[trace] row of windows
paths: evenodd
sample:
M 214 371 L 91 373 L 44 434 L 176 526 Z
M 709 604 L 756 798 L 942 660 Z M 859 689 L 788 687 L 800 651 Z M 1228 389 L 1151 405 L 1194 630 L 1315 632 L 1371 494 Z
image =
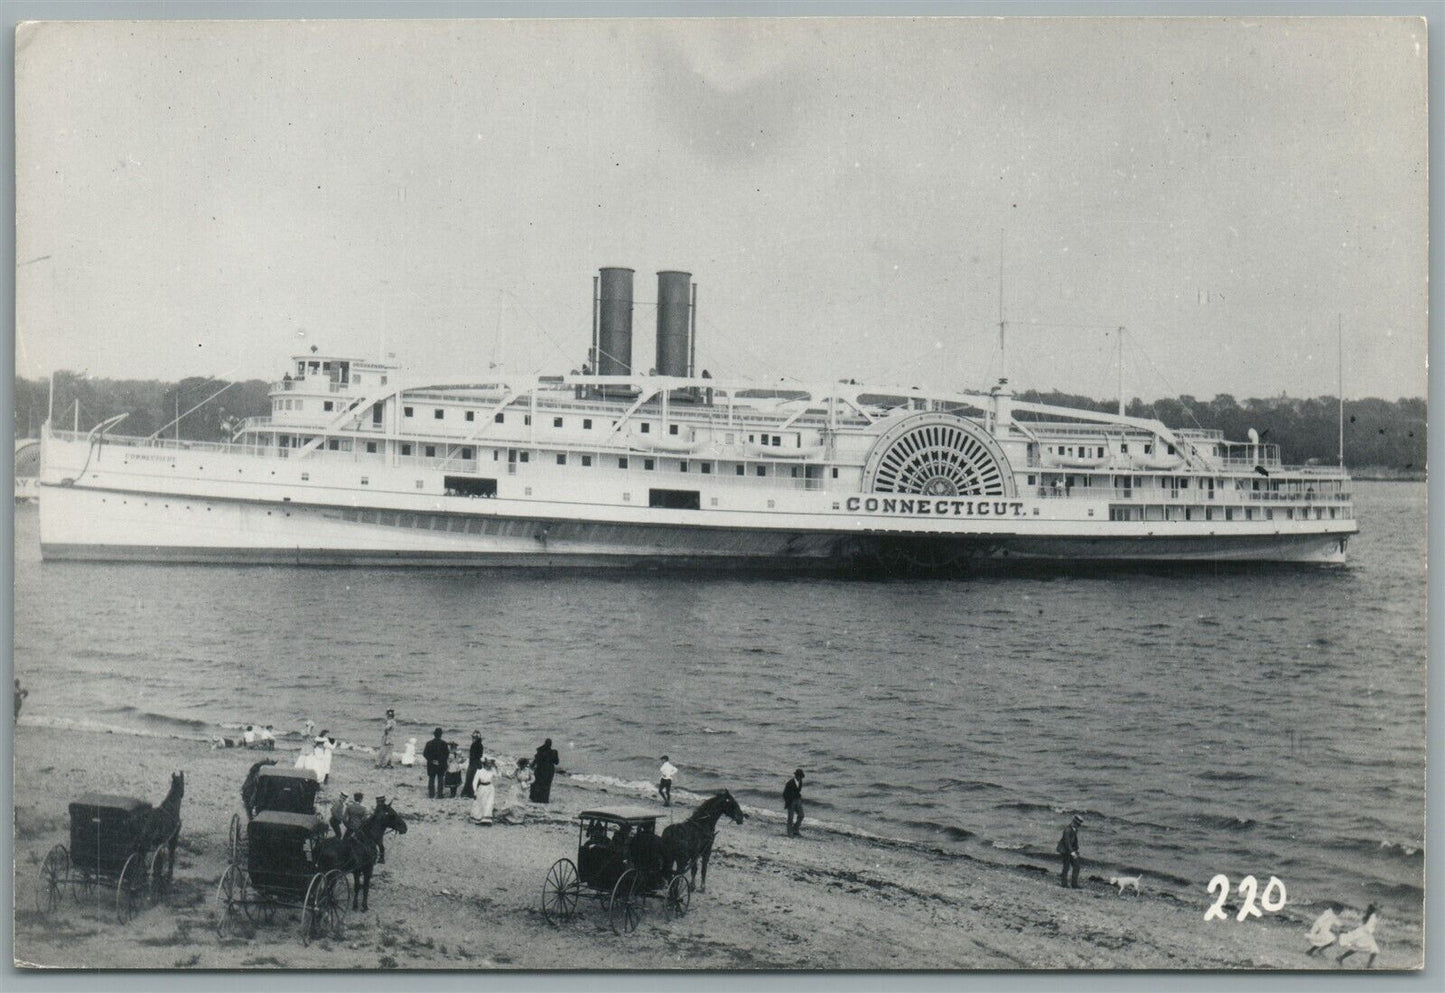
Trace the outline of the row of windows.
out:
M 1066 457 L 1093 458 L 1091 457 L 1103 458 L 1106 454 L 1106 446 L 1084 445 L 1050 445 L 1046 447 L 1047 453 Z M 1143 454 L 1148 455 L 1153 453 L 1153 443 L 1144 443 L 1143 448 Z M 1129 442 L 1120 442 L 1120 453 L 1129 454 Z M 1175 445 L 1167 446 L 1169 455 L 1175 455 Z
M 1110 510 L 1110 519 L 1114 521 L 1197 521 L 1274 520 L 1277 512 L 1275 508 L 1217 508 L 1213 507 L 1113 506 Z M 1317 508 L 1282 508 L 1278 511 L 1285 520 L 1337 519 L 1337 508 Z

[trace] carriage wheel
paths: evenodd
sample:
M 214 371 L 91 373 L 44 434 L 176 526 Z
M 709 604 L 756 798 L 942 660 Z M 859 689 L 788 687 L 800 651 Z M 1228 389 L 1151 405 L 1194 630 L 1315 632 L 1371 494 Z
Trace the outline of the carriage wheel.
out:
M 228 846 L 231 862 L 239 864 L 242 860 L 242 847 L 244 840 L 239 814 L 233 814 L 230 823 L 228 833 Z
M 555 924 L 571 918 L 575 914 L 580 895 L 580 882 L 575 864 L 569 859 L 563 858 L 554 863 L 547 873 L 542 890 L 542 912 L 548 923 Z
M 244 909 L 250 917 L 250 906 L 247 900 L 247 881 L 244 871 L 235 863 L 230 863 L 218 883 L 216 894 L 217 908 L 216 926 L 219 935 L 223 937 L 231 933 L 234 929 L 238 906 Z
M 37 894 L 37 905 L 41 914 L 48 914 L 54 911 L 60 902 L 62 894 L 62 887 L 68 882 L 70 865 L 69 854 L 64 845 L 56 845 L 47 854 L 41 866 Z
M 341 870 L 330 870 L 325 877 L 319 899 L 319 929 L 334 939 L 339 940 L 344 936 L 345 918 L 352 899 L 352 888 L 348 874 Z
M 73 898 L 78 904 L 83 900 L 94 902 L 97 896 L 97 876 L 92 872 L 75 866 L 73 862 L 69 862 L 69 884 Z
M 269 925 L 274 922 L 277 910 L 276 899 L 268 893 L 250 892 L 249 881 L 245 872 L 240 869 L 238 863 L 237 868 L 241 887 L 238 905 L 248 921 L 254 925 Z
M 643 896 L 638 892 L 639 874 L 635 868 L 629 868 L 624 871 L 617 881 L 612 891 L 609 921 L 614 932 L 620 934 L 634 932 L 643 917 Z
M 322 917 L 320 904 L 326 873 L 316 873 L 311 877 L 302 902 L 302 928 L 301 939 L 304 945 L 309 945 L 313 939 L 321 936 Z
M 147 866 L 143 853 L 136 852 L 131 854 L 126 860 L 116 881 L 116 904 L 117 916 L 121 923 L 128 923 L 141 908 L 147 888 Z
M 665 910 L 671 917 L 678 918 L 685 916 L 689 908 L 692 889 L 689 878 L 682 874 L 676 874 L 669 881 L 665 897 Z
M 149 902 L 153 905 L 166 898 L 170 892 L 173 869 L 173 861 L 167 845 L 163 844 L 156 848 L 150 859 L 147 877 L 147 895 Z

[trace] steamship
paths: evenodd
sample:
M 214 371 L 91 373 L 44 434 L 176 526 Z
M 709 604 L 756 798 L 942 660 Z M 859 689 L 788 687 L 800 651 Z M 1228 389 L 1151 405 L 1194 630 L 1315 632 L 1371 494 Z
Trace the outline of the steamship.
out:
M 1135 417 L 1018 401 L 1002 381 L 987 393 L 944 393 L 858 384 L 734 381 L 695 373 L 696 289 L 688 272 L 659 272 L 655 368 L 642 375 L 633 366 L 633 270 L 607 267 L 594 277 L 592 337 L 588 364 L 573 374 L 436 384 L 408 382 L 397 364 L 319 351 L 298 355 L 270 391 L 271 413 L 244 421 L 227 444 L 125 436 L 115 418 L 82 432 L 44 425 L 39 480 L 42 553 L 46 560 L 110 560 L 372 566 L 488 566 L 935 570 L 1015 563 L 1244 562 L 1342 563 L 1356 528 L 1348 474 L 1340 467 L 1282 465 L 1277 446 Z

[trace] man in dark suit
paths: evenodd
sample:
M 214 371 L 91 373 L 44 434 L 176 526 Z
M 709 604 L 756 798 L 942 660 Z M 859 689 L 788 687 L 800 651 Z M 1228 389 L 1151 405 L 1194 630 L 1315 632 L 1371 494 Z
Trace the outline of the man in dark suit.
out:
M 1079 852 L 1078 829 L 1084 825 L 1083 818 L 1076 813 L 1068 826 L 1064 829 L 1056 849 L 1062 860 L 1060 885 L 1066 887 L 1079 888 L 1080 857 Z M 1072 872 L 1072 881 L 1069 880 Z
M 803 770 L 797 769 L 792 777 L 785 785 L 783 792 L 783 797 L 787 815 L 787 836 L 800 836 L 804 815 L 801 797 L 804 775 Z
M 439 727 L 434 730 L 434 736 L 423 749 L 423 756 L 426 761 L 428 777 L 428 798 L 439 798 L 443 796 L 449 749 L 443 738 L 443 729 Z

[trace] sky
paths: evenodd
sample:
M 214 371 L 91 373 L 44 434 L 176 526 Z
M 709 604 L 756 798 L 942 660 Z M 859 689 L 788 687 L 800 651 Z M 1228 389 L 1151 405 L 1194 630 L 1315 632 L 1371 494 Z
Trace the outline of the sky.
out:
M 601 265 L 635 268 L 634 367 L 652 367 L 657 270 L 686 269 L 698 282 L 698 365 L 718 377 L 837 379 L 948 390 L 985 389 L 1004 374 L 1014 387 L 1116 396 L 1121 326 L 1127 396 L 1334 396 L 1342 368 L 1346 397 L 1426 395 L 1427 150 L 1425 25 L 1412 19 L 971 19 L 124 22 L 40 23 L 17 36 L 17 376 L 35 378 L 63 368 L 111 378 L 279 378 L 291 356 L 311 348 L 368 359 L 394 352 L 411 379 L 452 383 L 485 380 L 493 362 L 514 373 L 565 372 L 582 365 L 590 339 L 592 278 Z M 999 350 L 1000 290 L 1007 350 Z

